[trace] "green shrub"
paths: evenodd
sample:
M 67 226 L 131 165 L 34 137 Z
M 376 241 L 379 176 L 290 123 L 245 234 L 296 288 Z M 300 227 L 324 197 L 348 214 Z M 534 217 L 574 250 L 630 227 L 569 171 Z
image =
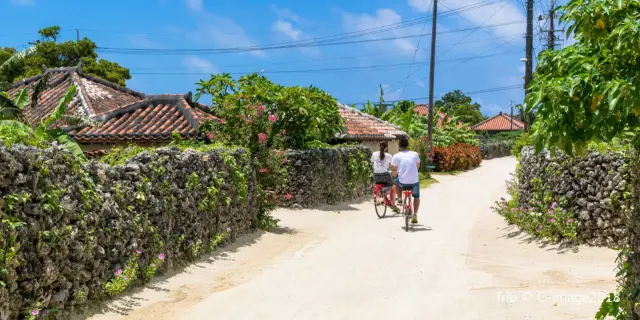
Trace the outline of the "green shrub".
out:
M 531 235 L 556 242 L 563 239 L 575 239 L 577 235 L 577 223 L 574 213 L 565 209 L 547 193 L 536 192 L 534 197 L 528 205 L 522 207 L 519 202 L 517 186 L 517 182 L 513 181 L 507 181 L 507 188 L 510 199 L 500 199 L 492 209 L 497 213 L 503 216 L 509 224 L 517 225 L 521 230 Z M 534 189 L 535 187 L 536 182 L 534 180 Z
M 515 142 L 511 150 L 511 154 L 515 156 L 518 159 L 520 159 L 521 152 L 523 148 L 527 146 L 532 145 L 532 141 L 530 136 L 528 133 L 524 133 L 526 134 L 521 135 Z

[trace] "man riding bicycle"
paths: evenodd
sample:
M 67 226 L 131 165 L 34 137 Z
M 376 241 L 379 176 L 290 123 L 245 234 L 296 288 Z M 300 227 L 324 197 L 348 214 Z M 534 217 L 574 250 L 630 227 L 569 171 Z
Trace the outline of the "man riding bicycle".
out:
M 391 163 L 392 174 L 397 177 L 396 179 L 396 183 L 398 187 L 398 194 L 402 194 L 402 189 L 411 189 L 414 202 L 413 206 L 414 210 L 414 214 L 412 218 L 412 223 L 417 224 L 417 214 L 420 202 L 420 190 L 418 169 L 420 164 L 420 158 L 418 153 L 409 150 L 409 142 L 407 137 L 401 137 L 399 143 L 400 151 L 393 156 Z

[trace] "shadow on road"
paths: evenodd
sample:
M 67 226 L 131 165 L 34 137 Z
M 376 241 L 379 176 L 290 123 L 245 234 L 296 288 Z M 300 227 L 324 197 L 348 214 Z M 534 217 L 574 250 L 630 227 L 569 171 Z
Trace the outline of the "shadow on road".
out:
M 553 242 L 548 240 L 544 240 L 536 237 L 525 232 L 515 225 L 512 225 L 502 228 L 503 235 L 499 236 L 499 238 L 510 238 L 508 239 L 517 238 L 520 243 L 525 243 L 529 244 L 534 243 L 541 249 L 546 249 L 546 251 L 557 251 L 558 254 L 563 254 L 569 252 L 575 253 L 579 252 L 579 244 L 574 241 L 569 241 Z
M 254 245 L 265 233 L 284 234 L 298 234 L 297 230 L 287 227 L 277 227 L 267 232 L 257 231 L 240 237 L 234 242 L 226 246 L 219 248 L 211 253 L 203 255 L 189 262 L 179 266 L 173 265 L 171 269 L 167 271 L 163 274 L 153 279 L 147 284 L 127 290 L 122 296 L 116 297 L 112 300 L 106 300 L 91 306 L 87 309 L 71 314 L 68 318 L 75 320 L 86 319 L 98 315 L 108 313 L 115 313 L 126 316 L 139 307 L 148 300 L 136 295 L 146 289 L 150 289 L 159 292 L 171 292 L 163 286 L 168 283 L 168 279 L 174 276 L 185 273 L 192 273 L 188 269 L 189 267 L 202 268 L 207 268 L 206 264 L 214 263 L 218 260 L 229 260 L 230 253 L 235 253 L 242 247 Z

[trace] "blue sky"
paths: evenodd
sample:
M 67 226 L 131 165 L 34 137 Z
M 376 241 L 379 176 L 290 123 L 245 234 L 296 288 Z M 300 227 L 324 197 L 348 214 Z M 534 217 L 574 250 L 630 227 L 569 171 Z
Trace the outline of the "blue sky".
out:
M 431 0 L 333 0 L 311 1 L 275 0 L 264 1 L 218 0 L 192 0 L 66 1 L 40 0 L 0 0 L 0 12 L 8 13 L 0 23 L 0 46 L 22 47 L 38 37 L 37 30 L 52 25 L 58 25 L 62 28 L 61 41 L 76 39 L 76 31 L 96 42 L 99 47 L 116 48 L 181 49 L 203 49 L 253 46 L 303 40 L 380 27 L 426 16 L 431 10 Z M 378 99 L 378 86 L 387 87 L 385 98 L 390 100 L 428 97 L 428 63 L 430 48 L 430 36 L 362 43 L 212 55 L 200 54 L 151 56 L 101 53 L 101 57 L 117 62 L 131 69 L 133 78 L 126 83 L 128 87 L 150 94 L 195 92 L 195 82 L 215 72 L 249 73 L 262 71 L 273 81 L 286 85 L 316 86 L 335 96 L 344 104 Z M 507 0 L 456 14 L 445 14 L 445 12 L 477 3 L 482 0 L 439 0 L 439 13 L 435 76 L 435 97 L 457 88 L 465 92 L 522 84 L 525 64 L 519 61 L 524 55 L 525 10 L 520 0 Z M 523 99 L 523 89 L 469 95 L 482 105 L 482 112 L 489 115 L 509 110 L 510 99 L 517 103 Z M 369 35 L 350 40 L 370 40 L 419 34 L 431 32 L 431 18 L 426 23 Z M 362 70 L 286 73 L 269 73 L 275 71 L 333 69 L 348 67 L 372 67 Z M 462 32 L 458 30 L 512 22 L 517 23 Z M 542 2 L 536 2 L 536 17 L 546 8 Z M 374 66 L 405 63 L 401 66 L 379 68 Z M 482 55 L 493 55 L 489 57 L 467 60 L 462 59 Z M 537 50 L 540 46 L 536 36 L 534 43 Z M 140 74 L 157 72 L 177 74 Z

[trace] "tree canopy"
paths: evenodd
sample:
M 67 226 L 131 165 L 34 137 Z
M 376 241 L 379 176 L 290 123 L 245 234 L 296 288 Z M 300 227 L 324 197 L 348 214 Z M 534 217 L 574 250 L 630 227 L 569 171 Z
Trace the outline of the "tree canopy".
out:
M 598 0 L 589 1 L 579 0 L 571 0 L 568 4 L 559 9 L 565 12 L 561 20 L 569 25 L 568 34 L 573 36 L 577 42 L 558 51 L 546 50 L 539 55 L 538 62 L 525 103 L 526 112 L 536 111 L 536 119 L 532 128 L 532 137 L 537 149 L 558 147 L 565 152 L 571 154 L 583 152 L 590 141 L 609 141 L 626 132 L 632 133 L 640 124 L 640 89 L 637 85 L 640 79 L 640 0 L 618 0 L 614 1 Z
M 3 69 L 0 73 L 0 86 L 5 86 L 13 82 L 42 73 L 42 64 L 50 68 L 77 66 L 81 60 L 83 63 L 83 72 L 87 73 L 120 85 L 125 86 L 126 82 L 131 76 L 128 69 L 119 65 L 118 63 L 99 58 L 96 52 L 97 45 L 86 37 L 77 41 L 57 42 L 60 32 L 60 26 L 51 26 L 43 29 L 39 31 L 40 38 L 32 42 L 32 45 L 37 45 L 35 52 L 27 56 L 16 63 L 10 68 Z M 0 47 L 0 65 L 16 53 L 17 49 L 8 47 Z
M 466 95 L 459 90 L 454 90 L 454 91 L 446 93 L 443 97 L 434 103 L 434 107 L 440 111 L 452 116 L 456 116 L 461 121 L 472 125 L 480 122 L 484 119 L 480 110 L 481 106 L 477 103 L 472 103 L 472 98 Z
M 327 93 L 315 87 L 287 87 L 274 83 L 267 78 L 256 73 L 243 76 L 235 81 L 228 72 L 212 76 L 209 80 L 201 80 L 197 85 L 196 100 L 205 95 L 212 95 L 212 106 L 214 113 L 220 108 L 236 108 L 235 113 L 248 113 L 251 107 L 262 106 L 270 113 L 275 115 L 277 119 L 273 126 L 273 134 L 283 133 L 286 137 L 286 147 L 295 148 L 303 148 L 316 140 L 325 143 L 334 138 L 335 134 L 343 132 L 343 120 L 339 113 L 337 100 Z M 239 134 L 233 137 L 240 140 L 246 138 Z

